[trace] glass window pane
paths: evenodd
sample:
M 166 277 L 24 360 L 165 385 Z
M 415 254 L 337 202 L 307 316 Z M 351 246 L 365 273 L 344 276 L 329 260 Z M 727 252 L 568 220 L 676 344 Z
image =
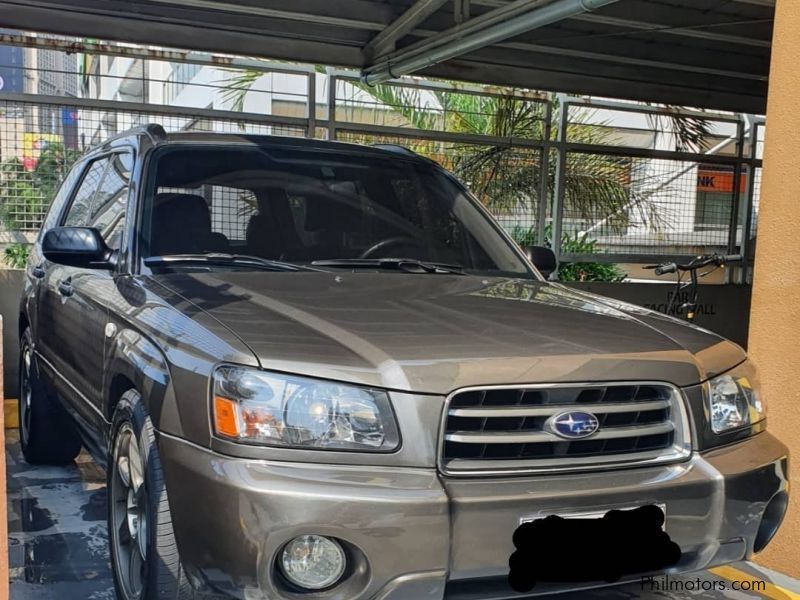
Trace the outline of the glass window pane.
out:
M 63 211 L 65 203 L 71 194 L 78 179 L 84 168 L 85 163 L 80 162 L 71 169 L 62 183 L 52 201 L 50 209 L 42 227 L 42 233 L 54 227 L 57 223 Z
M 144 203 L 143 256 L 231 252 L 300 263 L 331 259 L 384 258 L 420 260 L 457 265 L 474 273 L 526 275 L 527 271 L 523 262 L 467 195 L 465 190 L 432 165 L 416 160 L 405 160 L 395 156 L 343 151 L 327 152 L 266 146 L 249 148 L 214 149 L 200 148 L 168 150 L 157 158 L 152 192 Z
M 90 219 L 93 200 L 108 162 L 105 158 L 94 161 L 86 173 L 77 191 L 71 206 L 64 221 L 64 226 L 86 226 Z
M 110 165 L 101 182 L 92 206 L 89 226 L 97 228 L 100 232 L 106 243 L 112 249 L 119 249 L 124 222 L 132 162 L 131 154 L 124 153 L 113 155 L 110 159 Z

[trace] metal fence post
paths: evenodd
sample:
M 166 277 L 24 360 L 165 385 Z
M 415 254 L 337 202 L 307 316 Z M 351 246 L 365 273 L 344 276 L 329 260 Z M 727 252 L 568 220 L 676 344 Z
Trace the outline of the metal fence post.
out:
M 747 188 L 745 197 L 743 200 L 745 213 L 740 250 L 743 258 L 738 283 L 743 284 L 747 283 L 751 267 L 749 259 L 750 245 L 750 236 L 752 228 L 752 224 L 755 195 L 758 131 L 761 124 L 757 122 L 753 116 L 747 116 L 749 123 L 749 151 L 748 155 L 749 161 L 747 172 Z
M 743 121 L 739 120 L 736 125 L 737 131 L 737 143 L 736 154 L 737 158 L 734 168 L 734 180 L 732 194 L 732 200 L 727 253 L 732 254 L 736 253 L 738 227 L 740 210 L 742 165 L 744 148 L 744 132 Z M 725 283 L 732 283 L 732 273 L 731 269 L 726 269 L 725 274 Z
M 567 154 L 566 150 L 567 136 L 567 129 L 569 121 L 569 110 L 570 104 L 564 96 L 558 96 L 560 114 L 558 134 L 556 142 L 557 156 L 552 213 L 552 238 L 551 243 L 556 259 L 560 261 L 561 251 L 562 223 L 564 203 Z
M 337 78 L 331 69 L 328 69 L 328 121 L 328 140 L 333 141 L 336 139 L 336 94 Z
M 552 126 L 553 104 L 552 97 L 549 97 L 545 105 L 545 111 L 543 131 L 543 143 L 539 159 L 540 177 L 538 195 L 537 217 L 536 230 L 536 244 L 541 245 L 545 245 L 546 239 L 546 225 L 548 204 L 550 203 L 550 196 L 549 191 L 550 187 L 549 168 L 551 142 Z
M 308 136 L 310 138 L 316 138 L 316 72 L 312 72 L 307 75 L 307 100 Z

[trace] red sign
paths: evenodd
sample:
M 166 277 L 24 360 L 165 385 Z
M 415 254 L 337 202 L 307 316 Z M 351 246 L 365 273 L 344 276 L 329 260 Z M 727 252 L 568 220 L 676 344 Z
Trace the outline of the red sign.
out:
M 697 191 L 712 192 L 733 193 L 734 189 L 734 173 L 730 171 L 707 170 L 699 169 L 697 180 Z M 740 177 L 740 191 L 746 189 L 746 177 L 743 173 Z

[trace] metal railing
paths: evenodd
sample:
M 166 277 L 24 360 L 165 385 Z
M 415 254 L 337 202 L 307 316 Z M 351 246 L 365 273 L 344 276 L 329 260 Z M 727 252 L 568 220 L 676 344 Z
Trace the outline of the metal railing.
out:
M 77 155 L 106 137 L 142 122 L 158 121 L 168 130 L 197 130 L 315 137 L 362 143 L 398 143 L 436 160 L 461 178 L 520 243 L 549 243 L 562 261 L 645 263 L 715 251 L 750 255 L 757 226 L 764 120 L 758 117 L 658 107 L 418 79 L 396 80 L 373 88 L 362 84 L 354 72 L 209 54 L 117 44 L 88 43 L 49 36 L 1 34 L 0 43 L 22 48 L 25 53 L 55 52 L 63 59 L 0 65 L 0 70 L 23 69 L 24 88 L 0 92 L 0 242 L 32 239 L 62 175 Z M 682 119 L 705 123 L 707 132 L 690 147 L 682 145 L 675 126 Z M 72 77 L 80 97 L 41 92 Z M 748 268 L 738 272 L 739 282 L 750 279 Z

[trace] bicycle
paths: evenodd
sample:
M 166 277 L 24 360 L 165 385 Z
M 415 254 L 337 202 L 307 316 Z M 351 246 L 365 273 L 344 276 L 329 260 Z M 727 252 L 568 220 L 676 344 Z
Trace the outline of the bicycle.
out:
M 724 268 L 727 263 L 741 262 L 742 256 L 738 254 L 728 255 L 711 254 L 709 255 L 701 255 L 684 264 L 673 262 L 645 266 L 644 269 L 653 269 L 658 276 L 674 273 L 678 273 L 675 292 L 670 300 L 666 313 L 679 315 L 686 311 L 686 320 L 690 322 L 694 321 L 698 305 L 698 279 L 705 277 L 719 268 Z M 679 306 L 676 306 L 686 290 L 688 300 Z M 699 269 L 713 265 L 709 270 L 698 274 Z M 690 279 L 687 283 L 683 279 L 686 272 L 690 273 Z

